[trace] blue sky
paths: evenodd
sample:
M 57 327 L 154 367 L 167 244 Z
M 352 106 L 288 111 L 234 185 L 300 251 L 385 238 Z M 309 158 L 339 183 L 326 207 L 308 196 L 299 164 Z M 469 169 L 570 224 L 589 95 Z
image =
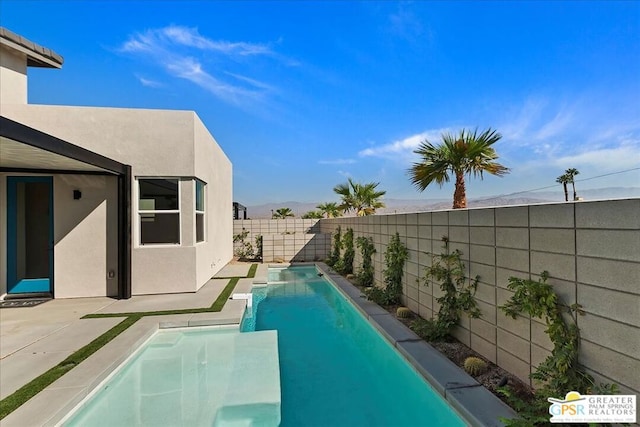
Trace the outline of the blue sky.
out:
M 351 177 L 360 182 L 378 181 L 388 198 L 451 199 L 453 185 L 435 186 L 420 193 L 410 184 L 406 171 L 416 159 L 413 151 L 422 139 L 438 143 L 441 133 L 465 128 L 496 128 L 504 137 L 495 146 L 502 163 L 512 169 L 510 175 L 468 181 L 468 197 L 474 198 L 551 186 L 566 168 L 576 167 L 584 179 L 630 169 L 637 170 L 581 182 L 577 189 L 640 185 L 640 1 L 435 2 L 195 1 L 45 1 L 1 0 L 0 25 L 65 56 L 63 70 L 30 70 L 29 103 L 195 110 L 234 164 L 234 199 L 246 205 L 287 201 L 316 202 L 337 200 L 331 188 Z

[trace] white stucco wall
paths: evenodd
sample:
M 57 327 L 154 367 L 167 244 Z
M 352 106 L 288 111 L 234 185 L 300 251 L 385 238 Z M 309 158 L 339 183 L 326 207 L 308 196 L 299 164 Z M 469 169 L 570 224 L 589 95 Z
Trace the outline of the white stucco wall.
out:
M 131 165 L 134 179 L 132 185 L 132 294 L 193 292 L 203 285 L 232 258 L 232 220 L 231 215 L 232 195 L 230 162 L 194 112 L 178 111 L 57 106 L 33 105 L 2 105 L 2 114 L 6 117 L 123 163 Z M 181 182 L 181 227 L 182 241 L 180 245 L 139 246 L 137 177 L 184 177 L 189 179 Z M 193 178 L 197 178 L 207 183 L 206 242 L 195 244 L 194 195 Z M 105 216 L 99 208 L 92 218 L 97 221 Z M 95 244 L 100 245 L 105 236 L 94 236 Z M 104 277 L 103 271 L 90 273 Z M 72 271 L 71 266 L 60 267 Z
M 206 241 L 196 244 L 196 280 L 200 287 L 223 267 L 233 256 L 232 236 L 233 232 L 233 220 L 231 212 L 232 200 L 232 164 L 198 117 L 195 115 L 194 126 L 195 175 L 206 183 L 205 202 L 206 200 L 205 223 Z M 195 243 L 195 224 L 193 224 L 192 235 Z
M 27 68 L 26 63 L 27 61 L 26 54 L 21 53 L 0 44 L 0 89 L 0 104 L 27 104 Z
M 117 181 L 115 177 L 89 175 L 53 175 L 54 221 L 54 253 L 53 280 L 56 298 L 103 296 L 117 296 L 117 276 L 109 280 L 107 272 L 111 269 L 117 272 Z M 7 292 L 7 249 L 6 232 L 7 228 L 6 205 L 6 176 L 38 176 L 35 174 L 0 173 L 0 227 L 3 237 L 0 242 L 0 295 Z M 73 200 L 73 193 L 76 189 L 82 191 L 82 199 Z
M 54 175 L 54 282 L 56 298 L 103 296 L 117 296 L 117 274 L 112 278 L 107 277 L 109 270 L 118 271 L 117 245 L 117 178 L 113 176 L 75 175 Z M 73 200 L 73 190 L 80 190 L 83 196 L 78 200 Z

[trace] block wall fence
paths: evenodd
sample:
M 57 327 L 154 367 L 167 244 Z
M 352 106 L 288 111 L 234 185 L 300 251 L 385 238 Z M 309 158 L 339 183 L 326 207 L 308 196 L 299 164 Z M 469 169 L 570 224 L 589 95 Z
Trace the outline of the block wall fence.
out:
M 469 277 L 480 276 L 476 297 L 483 316 L 479 319 L 462 318 L 460 326 L 454 331 L 455 337 L 488 359 L 529 383 L 529 373 L 550 353 L 552 345 L 544 331 L 546 326 L 540 320 L 521 317 L 515 320 L 505 316 L 498 307 L 506 302 L 513 293 L 506 288 L 510 277 L 538 279 L 541 272 L 547 270 L 550 276 L 548 283 L 552 284 L 565 304 L 582 304 L 585 315 L 577 317 L 581 333 L 580 361 L 598 382 L 616 382 L 625 393 L 640 394 L 640 261 L 640 199 L 617 200 L 487 208 L 313 220 L 319 222 L 310 227 L 315 235 L 322 234 L 328 237 L 341 225 L 343 234 L 348 227 L 354 229 L 354 239 L 360 236 L 372 237 L 376 251 L 374 255 L 375 279 L 377 285 L 381 285 L 385 250 L 391 236 L 398 232 L 401 240 L 410 251 L 403 280 L 403 302 L 413 311 L 428 319 L 437 313 L 439 306 L 435 299 L 441 295 L 440 288 L 432 283 L 424 283 L 424 271 L 431 263 L 431 254 L 443 252 L 442 236 L 448 236 L 451 250 L 460 249 Z M 322 259 L 330 252 L 330 240 L 324 237 L 324 253 L 314 252 Z M 274 220 L 278 227 L 289 227 L 284 222 L 296 225 L 298 220 Z M 355 270 L 361 265 L 360 253 L 356 247 Z M 264 234 L 268 228 L 261 223 L 260 230 Z
M 321 261 L 325 259 L 331 243 L 331 234 L 321 234 L 319 230 L 318 219 L 286 219 L 266 220 L 234 220 L 233 232 L 234 236 L 245 231 L 249 232 L 245 240 L 253 245 L 255 250 L 255 238 L 260 234 L 263 238 L 263 262 L 284 262 Z M 237 242 L 234 245 L 234 252 L 241 244 Z

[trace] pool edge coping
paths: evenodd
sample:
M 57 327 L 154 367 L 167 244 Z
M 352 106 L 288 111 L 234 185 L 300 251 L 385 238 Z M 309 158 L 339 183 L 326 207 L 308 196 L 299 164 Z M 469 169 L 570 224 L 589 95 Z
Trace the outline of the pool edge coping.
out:
M 505 425 L 499 418 L 517 418 L 517 413 L 481 384 L 427 342 L 423 340 L 386 310 L 366 298 L 361 291 L 341 275 L 322 262 L 311 263 L 355 306 L 371 324 L 401 355 L 461 416 L 466 422 L 473 426 L 500 427 Z M 438 365 L 445 370 L 438 373 L 433 373 L 433 365 Z M 423 348 L 413 349 L 407 348 L 417 346 Z

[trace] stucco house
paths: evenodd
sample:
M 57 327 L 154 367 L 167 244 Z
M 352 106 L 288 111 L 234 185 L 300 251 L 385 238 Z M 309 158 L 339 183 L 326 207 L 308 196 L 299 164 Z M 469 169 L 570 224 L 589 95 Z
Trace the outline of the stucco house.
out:
M 0 295 L 49 294 L 56 298 L 103 296 L 126 298 L 139 294 L 194 292 L 202 286 L 232 258 L 232 219 L 228 209 L 232 206 L 232 164 L 195 112 L 186 111 L 35 105 L 27 103 L 28 67 L 62 68 L 62 56 L 0 27 Z

